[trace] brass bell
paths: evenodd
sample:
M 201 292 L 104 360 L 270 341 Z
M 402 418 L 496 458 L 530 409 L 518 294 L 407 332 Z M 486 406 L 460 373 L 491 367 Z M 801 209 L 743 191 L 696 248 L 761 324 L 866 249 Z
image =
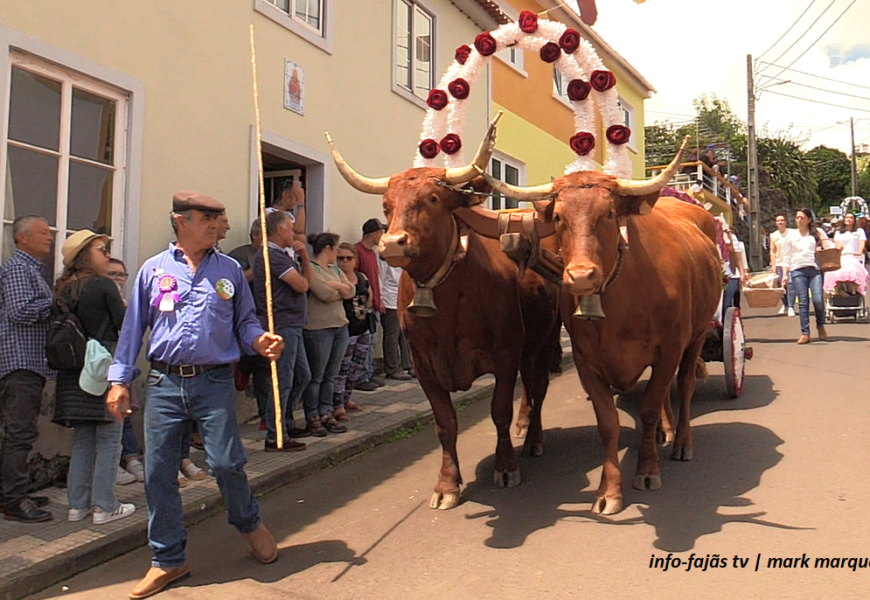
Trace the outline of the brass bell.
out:
M 407 309 L 412 315 L 423 317 L 433 317 L 438 314 L 438 310 L 435 304 L 434 299 L 433 290 L 425 287 L 416 287 L 415 296 Z
M 599 293 L 587 296 L 580 296 L 577 308 L 573 314 L 573 318 L 583 320 L 600 320 L 605 318 L 605 313 L 603 312 Z

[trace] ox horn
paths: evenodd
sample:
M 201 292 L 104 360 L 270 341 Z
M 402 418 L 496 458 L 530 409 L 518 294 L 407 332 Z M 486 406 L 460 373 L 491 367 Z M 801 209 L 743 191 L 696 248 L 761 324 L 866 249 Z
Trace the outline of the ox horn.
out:
M 485 177 L 488 183 L 497 191 L 505 196 L 519 200 L 531 201 L 534 200 L 540 200 L 544 197 L 553 193 L 553 183 L 529 187 L 519 187 L 508 184 L 493 178 L 481 170 L 481 174 Z
M 678 152 L 672 161 L 665 170 L 653 179 L 640 181 L 617 179 L 617 193 L 626 196 L 642 196 L 659 192 L 674 176 L 679 168 L 680 162 L 689 142 L 690 136 L 686 136 Z
M 367 178 L 357 173 L 354 169 L 350 167 L 342 157 L 335 146 L 329 133 L 325 131 L 325 135 L 328 143 L 335 163 L 339 171 L 346 181 L 354 188 L 362 192 L 367 193 L 381 195 L 385 193 L 388 187 L 390 177 L 374 178 Z
M 484 137 L 472 162 L 468 166 L 447 169 L 443 181 L 450 185 L 455 185 L 467 183 L 478 177 L 479 173 L 487 168 L 489 161 L 494 149 L 496 133 L 496 126 L 504 111 L 500 110 L 490 124 Z

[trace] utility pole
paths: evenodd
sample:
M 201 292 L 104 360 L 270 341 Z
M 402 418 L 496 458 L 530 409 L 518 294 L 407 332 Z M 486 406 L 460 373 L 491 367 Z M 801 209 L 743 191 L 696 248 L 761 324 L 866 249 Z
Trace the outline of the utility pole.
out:
M 854 128 L 854 118 L 850 118 L 851 140 L 851 196 L 857 196 L 857 171 L 856 154 Z
M 750 53 L 747 57 L 747 85 L 748 107 L 747 130 L 747 160 L 748 164 L 747 185 L 749 192 L 750 211 L 749 218 L 750 233 L 749 248 L 749 256 L 750 268 L 754 271 L 761 271 L 763 266 L 760 219 L 760 204 L 757 157 L 757 147 L 755 117 L 755 95 L 753 75 L 753 60 Z

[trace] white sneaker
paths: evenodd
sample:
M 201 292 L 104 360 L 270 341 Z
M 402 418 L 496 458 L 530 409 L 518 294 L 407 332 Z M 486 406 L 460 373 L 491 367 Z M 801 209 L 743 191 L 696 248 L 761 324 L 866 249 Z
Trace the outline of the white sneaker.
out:
M 782 306 L 778 312 L 777 314 L 780 315 L 785 315 L 786 313 L 786 307 L 784 306 Z
M 68 512 L 68 522 L 77 522 L 82 520 L 86 517 L 92 513 L 92 509 L 76 509 L 70 508 Z
M 126 471 L 135 476 L 137 482 L 144 482 L 144 466 L 140 460 L 136 459 L 129 459 L 126 464 Z
M 94 508 L 93 513 L 93 524 L 95 525 L 104 524 L 130 516 L 137 510 L 133 504 L 125 503 L 120 503 L 118 507 L 114 512 L 110 513 L 98 508 Z
M 130 473 L 119 466 L 117 470 L 116 477 L 115 485 L 125 485 L 130 484 L 136 481 L 136 476 Z
M 789 308 L 788 311 L 787 315 L 788 317 L 792 317 L 796 316 L 795 312 L 793 308 Z
M 186 464 L 187 465 L 183 464 L 181 468 L 181 472 L 186 478 L 190 480 L 199 481 L 204 480 L 206 477 L 206 473 L 191 461 Z

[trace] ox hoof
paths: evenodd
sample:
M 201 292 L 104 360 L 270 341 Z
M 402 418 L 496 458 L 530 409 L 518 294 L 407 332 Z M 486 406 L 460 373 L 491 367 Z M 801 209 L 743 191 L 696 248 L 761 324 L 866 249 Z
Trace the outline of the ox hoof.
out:
M 544 455 L 544 443 L 538 443 L 530 444 L 526 443 L 523 448 L 522 453 L 525 456 L 536 457 L 540 457 Z
M 518 438 L 525 438 L 528 432 L 528 426 L 520 426 L 518 425 L 516 430 L 515 437 Z
M 688 461 L 692 460 L 693 456 L 693 448 L 690 446 L 676 444 L 673 449 L 671 458 L 674 460 L 683 461 Z
M 493 479 L 496 487 L 501 488 L 507 487 L 512 488 L 519 486 L 521 482 L 521 476 L 519 470 L 504 472 L 496 470 L 494 472 Z
M 454 493 L 442 494 L 438 492 L 435 492 L 432 497 L 430 503 L 430 509 L 447 510 L 454 508 L 459 504 L 460 494 L 458 493 Z
M 623 508 L 623 502 L 622 497 L 607 498 L 605 497 L 598 497 L 592 505 L 591 511 L 596 514 L 607 515 L 611 515 L 619 513 Z
M 661 475 L 636 475 L 633 481 L 633 487 L 636 489 L 646 491 L 652 491 L 660 489 L 662 486 Z

